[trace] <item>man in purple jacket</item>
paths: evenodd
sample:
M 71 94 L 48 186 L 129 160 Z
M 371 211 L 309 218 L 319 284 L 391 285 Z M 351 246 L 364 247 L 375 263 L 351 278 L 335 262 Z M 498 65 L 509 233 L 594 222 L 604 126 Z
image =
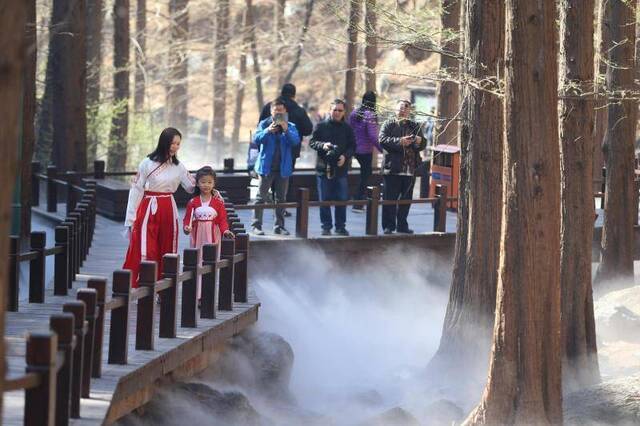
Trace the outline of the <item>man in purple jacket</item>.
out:
M 365 197 L 365 193 L 369 178 L 372 173 L 372 161 L 374 148 L 381 152 L 383 151 L 378 141 L 378 120 L 376 112 L 376 94 L 372 91 L 368 91 L 363 96 L 361 106 L 350 114 L 348 121 L 354 131 L 356 144 L 355 157 L 360 165 L 360 181 L 354 199 L 362 201 Z M 363 212 L 363 206 L 354 206 L 352 211 L 359 212 Z

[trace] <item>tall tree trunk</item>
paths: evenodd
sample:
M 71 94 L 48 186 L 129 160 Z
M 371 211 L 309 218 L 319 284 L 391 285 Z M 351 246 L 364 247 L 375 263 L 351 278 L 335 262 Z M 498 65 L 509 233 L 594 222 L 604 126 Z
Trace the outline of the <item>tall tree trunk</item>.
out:
M 560 104 L 561 176 L 561 269 L 562 325 L 564 354 L 563 367 L 563 386 L 566 391 L 576 390 L 599 381 L 599 377 L 591 280 L 591 270 L 594 210 L 592 190 L 592 157 L 594 122 L 593 101 L 586 95 L 593 89 L 594 63 L 593 37 L 594 31 L 594 0 L 562 0 L 560 7 L 560 93 L 562 97 Z
M 503 199 L 499 270 L 493 343 L 488 379 L 481 402 L 466 420 L 466 424 L 562 424 L 560 305 L 560 176 L 557 114 L 548 111 L 557 111 L 557 85 L 556 8 L 554 0 L 528 1 L 506 0 L 505 107 L 505 154 L 503 160 Z
M 113 9 L 114 31 L 114 103 L 115 109 L 112 119 L 109 142 L 108 159 L 108 166 L 111 171 L 124 171 L 127 163 L 127 147 L 129 100 L 129 51 L 130 47 L 129 34 L 129 0 L 115 0 Z
M 238 144 L 242 117 L 242 108 L 244 100 L 246 82 L 247 66 L 247 52 L 251 43 L 251 38 L 248 24 L 251 20 L 249 15 L 252 14 L 252 7 L 251 0 L 247 0 L 247 4 L 243 13 L 242 24 L 242 44 L 240 53 L 239 76 L 237 82 L 236 88 L 235 107 L 233 121 L 233 128 L 231 141 L 234 148 Z
M 462 117 L 460 132 L 461 155 L 460 196 L 453 277 L 440 346 L 430 366 L 434 372 L 461 372 L 461 378 L 455 382 L 466 388 L 472 379 L 481 379 L 486 372 L 486 367 L 490 352 L 498 277 L 502 199 L 503 107 L 500 97 L 485 89 L 497 89 L 499 77 L 503 76 L 504 34 L 504 3 L 497 0 L 468 0 L 466 12 L 464 73 L 472 82 L 483 82 L 483 90 L 476 85 L 465 85 L 463 90 Z
M 252 62 L 256 88 L 256 94 L 257 110 L 259 115 L 262 108 L 265 103 L 263 91 L 262 78 L 257 47 L 256 30 L 253 15 L 254 17 L 254 9 L 251 4 L 251 0 L 246 0 L 247 4 L 247 8 L 252 11 L 249 16 L 250 20 L 248 24 L 250 31 Z
M 285 33 L 286 30 L 285 25 L 285 16 L 286 0 L 274 0 L 274 17 L 273 21 L 274 27 L 274 40 L 276 40 L 276 48 L 274 60 L 275 81 L 277 82 L 276 93 L 276 97 L 279 93 L 281 87 L 284 83 L 283 78 L 283 68 L 285 44 L 287 40 Z
M 441 47 L 444 53 L 440 55 L 440 72 L 444 78 L 457 79 L 459 74 L 459 63 L 456 57 L 459 53 L 460 48 L 459 29 L 461 0 L 442 0 L 441 26 L 442 28 Z M 457 144 L 458 129 L 457 118 L 459 110 L 459 90 L 457 82 L 445 80 L 437 83 L 437 114 L 439 118 L 436 124 L 435 135 L 435 144 Z
M 378 53 L 377 48 L 377 21 L 376 0 L 365 0 L 365 29 L 366 33 L 365 40 L 365 62 L 367 70 L 365 76 L 365 85 L 366 91 L 376 91 L 376 75 L 377 57 Z
M 47 164 L 51 160 L 52 140 L 53 133 L 52 126 L 52 106 L 54 80 L 53 75 L 56 66 L 57 59 L 55 46 L 57 42 L 56 37 L 60 27 L 56 24 L 62 18 L 56 15 L 57 10 L 52 7 L 49 25 L 48 50 L 45 74 L 45 86 L 43 95 L 38 105 L 36 123 L 36 145 L 35 154 L 36 160 Z
M 86 171 L 87 152 L 86 137 L 86 42 L 85 21 L 86 17 L 85 0 L 54 0 L 53 7 L 55 16 L 60 19 L 52 23 L 59 26 L 59 32 L 54 36 L 53 53 L 56 59 L 52 76 L 54 80 L 52 101 L 54 106 L 52 118 L 53 128 L 53 144 L 52 159 L 59 171 L 73 170 Z
M 215 52 L 214 60 L 213 83 L 213 117 L 210 138 L 211 142 L 219 153 L 228 154 L 227 149 L 226 142 L 224 138 L 225 133 L 226 111 L 227 75 L 229 31 L 229 0 L 220 0 L 217 2 L 216 21 Z
M 623 0 L 608 0 L 607 5 L 610 18 L 611 47 L 609 51 L 607 72 L 606 89 L 610 98 L 607 105 L 608 125 L 603 149 L 607 168 L 605 206 L 601 258 L 596 274 L 595 281 L 596 285 L 605 283 L 621 287 L 633 285 L 633 261 L 634 239 L 633 225 L 634 179 L 634 149 L 637 108 L 637 102 L 629 98 L 635 91 L 634 77 L 635 27 L 636 2 L 627 2 Z
M 607 13 L 606 2 L 609 0 L 597 0 L 597 26 L 598 36 L 596 39 L 596 56 L 597 60 L 594 65 L 595 71 L 595 82 L 594 87 L 597 94 L 597 100 L 595 106 L 595 122 L 593 152 L 593 175 L 596 180 L 601 178 L 601 172 L 604 162 L 602 149 L 607 126 L 607 104 L 606 95 L 604 95 L 607 66 L 608 51 L 611 45 L 610 23 Z M 593 190 L 597 192 L 600 191 L 601 186 L 599 182 L 594 182 Z
M 139 113 L 144 110 L 146 82 L 146 0 L 137 0 L 136 19 L 136 37 L 137 45 L 135 58 L 136 58 L 135 78 L 134 89 L 134 111 Z
M 350 0 L 350 9 L 348 25 L 348 29 L 347 60 L 345 78 L 345 94 L 344 99 L 346 103 L 347 113 L 354 109 L 355 95 L 356 76 L 357 60 L 358 38 L 358 29 L 361 13 L 361 0 Z
M 303 25 L 300 36 L 297 46 L 295 57 L 291 67 L 281 82 L 286 83 L 291 82 L 294 74 L 300 64 L 302 54 L 304 47 L 304 45 L 309 28 L 315 2 L 315 0 L 308 0 L 306 5 L 305 14 Z
M 11 206 L 11 201 L 17 169 L 17 150 L 22 124 L 21 119 L 22 109 L 23 79 L 25 52 L 25 29 L 27 10 L 27 1 L 0 0 L 0 64 L 0 116 L 3 122 L 3 141 L 0 145 L 0 180 L 4 185 L 4 190 L 0 192 L 0 272 L 0 289 L 0 353 L 0 377 L 5 377 L 5 348 L 4 343 L 6 292 L 8 285 L 8 252 Z M 2 393 L 0 389 L 0 412 L 2 409 Z
M 87 36 L 86 40 L 87 46 L 87 105 L 90 112 L 91 116 L 96 117 L 99 112 L 100 104 L 102 52 L 102 33 L 104 16 L 103 11 L 103 0 L 87 0 Z M 91 163 L 97 159 L 97 150 L 100 143 L 99 136 L 95 130 L 88 135 L 87 145 L 88 155 L 88 159 Z
M 178 128 L 187 133 L 188 109 L 188 51 L 187 46 L 189 35 L 188 4 L 188 0 L 170 0 L 169 7 L 171 18 L 171 36 L 169 50 L 169 77 L 167 87 L 167 115 L 170 125 Z
M 20 158 L 21 171 L 20 180 L 20 198 L 19 202 L 20 214 L 20 236 L 24 239 L 29 236 L 31 229 L 31 175 L 32 171 L 31 164 L 34 151 L 35 141 L 36 86 L 37 56 L 37 33 L 36 0 L 25 0 L 26 8 L 25 52 L 24 67 L 24 80 L 22 130 L 22 138 Z

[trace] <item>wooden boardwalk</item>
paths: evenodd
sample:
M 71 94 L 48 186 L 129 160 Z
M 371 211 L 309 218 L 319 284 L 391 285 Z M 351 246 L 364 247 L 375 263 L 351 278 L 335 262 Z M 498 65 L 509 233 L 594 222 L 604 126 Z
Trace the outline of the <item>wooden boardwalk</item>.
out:
M 217 319 L 199 319 L 197 328 L 178 328 L 177 337 L 172 339 L 158 338 L 159 309 L 156 309 L 154 325 L 155 350 L 135 351 L 136 302 L 131 303 L 129 319 L 128 364 L 124 365 L 107 364 L 109 337 L 110 314 L 105 316 L 105 334 L 103 345 L 102 378 L 92 378 L 90 398 L 81 399 L 80 418 L 72 421 L 73 425 L 92 425 L 115 420 L 146 402 L 152 395 L 153 389 L 166 381 L 191 376 L 206 366 L 219 352 L 227 338 L 239 333 L 257 320 L 259 303 L 250 289 L 248 303 L 235 303 L 232 311 L 218 311 Z M 52 289 L 47 289 L 46 304 L 36 304 L 21 302 L 19 312 L 7 312 L 6 329 L 8 372 L 8 378 L 22 376 L 25 370 L 25 334 L 30 331 L 49 330 L 49 315 L 62 313 L 62 304 L 76 300 L 76 289 L 86 287 L 86 280 L 89 276 L 108 277 L 107 301 L 111 294 L 111 273 L 121 267 L 127 243 L 121 235 L 122 225 L 98 215 L 93 245 L 69 296 L 53 296 Z M 4 394 L 3 424 L 12 425 L 23 424 L 24 391 L 11 391 Z M 181 237 L 180 249 L 187 247 L 186 238 Z M 177 316 L 179 320 L 181 304 L 179 300 Z

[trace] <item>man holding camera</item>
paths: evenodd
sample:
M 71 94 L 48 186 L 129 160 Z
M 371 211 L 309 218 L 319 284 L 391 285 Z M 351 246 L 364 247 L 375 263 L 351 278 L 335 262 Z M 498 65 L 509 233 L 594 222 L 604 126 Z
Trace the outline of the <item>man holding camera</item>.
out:
M 293 169 L 293 157 L 292 150 L 300 144 L 300 137 L 295 125 L 289 121 L 284 99 L 278 98 L 270 103 L 271 116 L 259 122 L 253 141 L 259 150 L 254 169 L 259 178 L 259 188 L 255 204 L 263 204 L 270 199 L 269 190 L 273 185 L 275 203 L 285 203 L 288 186 L 288 181 Z M 290 235 L 284 226 L 284 208 L 276 208 L 275 234 Z M 252 228 L 254 235 L 264 235 L 262 228 L 263 209 L 255 208 Z
M 355 150 L 355 138 L 352 128 L 345 122 L 345 102 L 339 99 L 332 101 L 329 119 L 318 124 L 313 134 L 309 146 L 317 152 L 317 160 L 316 167 L 317 175 L 318 195 L 320 201 L 346 201 L 349 197 L 347 174 L 350 162 Z M 346 222 L 346 206 L 335 206 L 335 231 L 336 235 L 349 236 L 345 226 Z M 322 224 L 322 235 L 331 235 L 332 219 L 330 207 L 320 207 L 320 217 Z
M 385 152 L 383 171 L 384 194 L 383 192 L 383 200 L 411 200 L 415 181 L 415 171 L 420 162 L 420 151 L 424 150 L 426 144 L 421 127 L 418 123 L 410 119 L 412 104 L 406 100 L 399 100 L 396 106 L 396 116 L 383 124 L 380 133 L 379 141 Z M 390 234 L 397 230 L 398 233 L 412 234 L 413 232 L 408 226 L 407 220 L 410 204 L 404 205 L 384 205 L 382 213 L 382 224 L 384 234 Z

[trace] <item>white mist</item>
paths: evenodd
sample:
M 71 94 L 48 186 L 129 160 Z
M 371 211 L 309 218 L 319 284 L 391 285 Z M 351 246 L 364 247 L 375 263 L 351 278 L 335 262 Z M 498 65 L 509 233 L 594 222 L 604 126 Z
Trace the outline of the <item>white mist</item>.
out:
M 264 262 L 252 273 L 252 283 L 262 304 L 258 324 L 259 329 L 279 334 L 292 345 L 295 357 L 290 389 L 301 407 L 332 418 L 338 424 L 350 424 L 391 407 L 419 404 L 429 384 L 420 382 L 420 376 L 438 346 L 448 295 L 448 282 L 427 282 L 435 267 L 447 271 L 451 265 L 436 265 L 427 252 L 403 249 L 371 254 L 365 262 L 352 263 L 348 258 L 339 263 L 330 261 L 320 250 L 308 248 L 291 252 L 271 264 Z

